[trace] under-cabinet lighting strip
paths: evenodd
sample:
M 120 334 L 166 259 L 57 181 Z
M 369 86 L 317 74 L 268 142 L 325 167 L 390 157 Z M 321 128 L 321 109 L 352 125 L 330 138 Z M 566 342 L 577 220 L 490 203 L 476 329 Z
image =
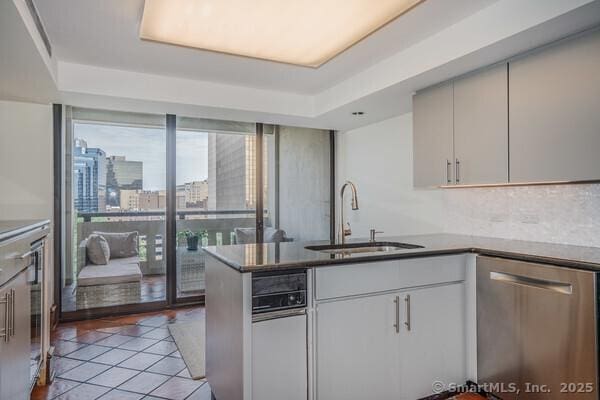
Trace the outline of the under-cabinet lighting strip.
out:
M 530 182 L 508 183 L 481 184 L 465 184 L 445 185 L 441 185 L 437 188 L 448 189 L 473 188 L 498 187 L 508 187 L 531 186 L 554 185 L 577 184 L 585 184 L 600 183 L 600 180 L 583 180 L 579 181 L 552 181 Z

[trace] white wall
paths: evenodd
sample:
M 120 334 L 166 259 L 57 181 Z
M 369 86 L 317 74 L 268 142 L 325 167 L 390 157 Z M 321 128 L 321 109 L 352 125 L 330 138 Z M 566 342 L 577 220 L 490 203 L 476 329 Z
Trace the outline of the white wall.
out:
M 360 210 L 352 212 L 349 205 L 349 191 L 346 196 L 345 213 L 353 231 L 353 237 L 368 237 L 371 228 L 383 231 L 388 235 L 417 234 L 443 231 L 444 224 L 442 212 L 444 205 L 442 192 L 438 190 L 414 190 L 412 183 L 413 170 L 412 147 L 412 115 L 410 113 L 374 124 L 339 134 L 336 147 L 337 161 L 337 181 L 336 190 L 338 190 L 345 180 L 351 180 L 357 185 Z M 339 215 L 339 203 L 336 207 Z
M 2 191 L 0 198 L 0 219 L 50 219 L 53 210 L 52 110 L 50 105 L 15 102 L 0 101 L 0 187 Z
M 360 211 L 352 211 L 346 206 L 347 213 L 356 237 L 367 237 L 370 226 L 385 231 L 387 235 L 444 232 L 600 247 L 600 184 L 562 185 L 416 190 L 412 189 L 412 114 L 406 114 L 382 122 L 340 134 L 337 152 L 339 171 L 337 188 L 347 179 L 353 180 L 358 186 Z

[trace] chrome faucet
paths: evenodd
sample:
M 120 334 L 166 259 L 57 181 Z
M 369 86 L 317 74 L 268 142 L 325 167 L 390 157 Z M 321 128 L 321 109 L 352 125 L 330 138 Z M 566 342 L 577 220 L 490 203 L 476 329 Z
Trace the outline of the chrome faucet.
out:
M 340 193 L 340 222 L 338 234 L 338 244 L 344 245 L 345 241 L 345 237 L 351 235 L 352 231 L 349 223 L 345 223 L 344 218 L 344 195 L 346 187 L 350 186 L 351 191 L 352 195 L 351 204 L 352 210 L 358 210 L 358 200 L 356 186 L 351 181 L 347 181 L 341 188 Z
M 378 234 L 385 233 L 382 231 L 378 231 L 375 229 L 370 229 L 370 240 L 368 240 L 372 243 L 375 243 L 376 241 L 376 235 Z

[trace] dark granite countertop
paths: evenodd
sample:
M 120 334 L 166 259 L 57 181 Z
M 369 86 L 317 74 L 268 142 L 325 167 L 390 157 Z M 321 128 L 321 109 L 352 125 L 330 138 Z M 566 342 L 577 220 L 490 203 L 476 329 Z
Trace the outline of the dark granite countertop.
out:
M 206 252 L 231 267 L 241 272 L 256 272 L 288 269 L 386 260 L 452 254 L 471 252 L 483 255 L 494 256 L 534 262 L 549 263 L 561 266 L 596 271 L 600 271 L 600 248 L 492 238 L 450 234 L 433 234 L 428 235 L 381 237 L 377 241 L 400 242 L 424 246 L 424 248 L 400 250 L 382 253 L 367 253 L 348 255 L 333 255 L 305 249 L 305 246 L 312 244 L 325 244 L 329 242 L 317 242 L 305 243 L 295 242 L 222 246 L 205 248 Z M 349 242 L 363 242 L 367 239 L 349 240 Z
M 35 230 L 43 227 L 50 224 L 50 220 L 0 220 L 0 243 L 12 238 Z

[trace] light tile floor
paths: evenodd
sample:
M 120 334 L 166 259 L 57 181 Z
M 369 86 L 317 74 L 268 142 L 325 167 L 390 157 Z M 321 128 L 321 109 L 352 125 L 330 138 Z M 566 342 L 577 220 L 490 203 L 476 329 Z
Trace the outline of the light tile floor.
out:
M 195 307 L 154 313 L 150 313 L 61 324 L 53 333 L 52 341 L 56 348 L 55 357 L 56 377 L 52 385 L 44 387 L 36 387 L 31 395 L 33 400 L 67 399 L 86 400 L 109 400 L 113 399 L 126 400 L 155 399 L 180 400 L 211 400 L 210 386 L 203 380 L 192 380 L 172 338 L 167 328 L 168 324 L 179 321 L 204 320 L 204 307 Z

